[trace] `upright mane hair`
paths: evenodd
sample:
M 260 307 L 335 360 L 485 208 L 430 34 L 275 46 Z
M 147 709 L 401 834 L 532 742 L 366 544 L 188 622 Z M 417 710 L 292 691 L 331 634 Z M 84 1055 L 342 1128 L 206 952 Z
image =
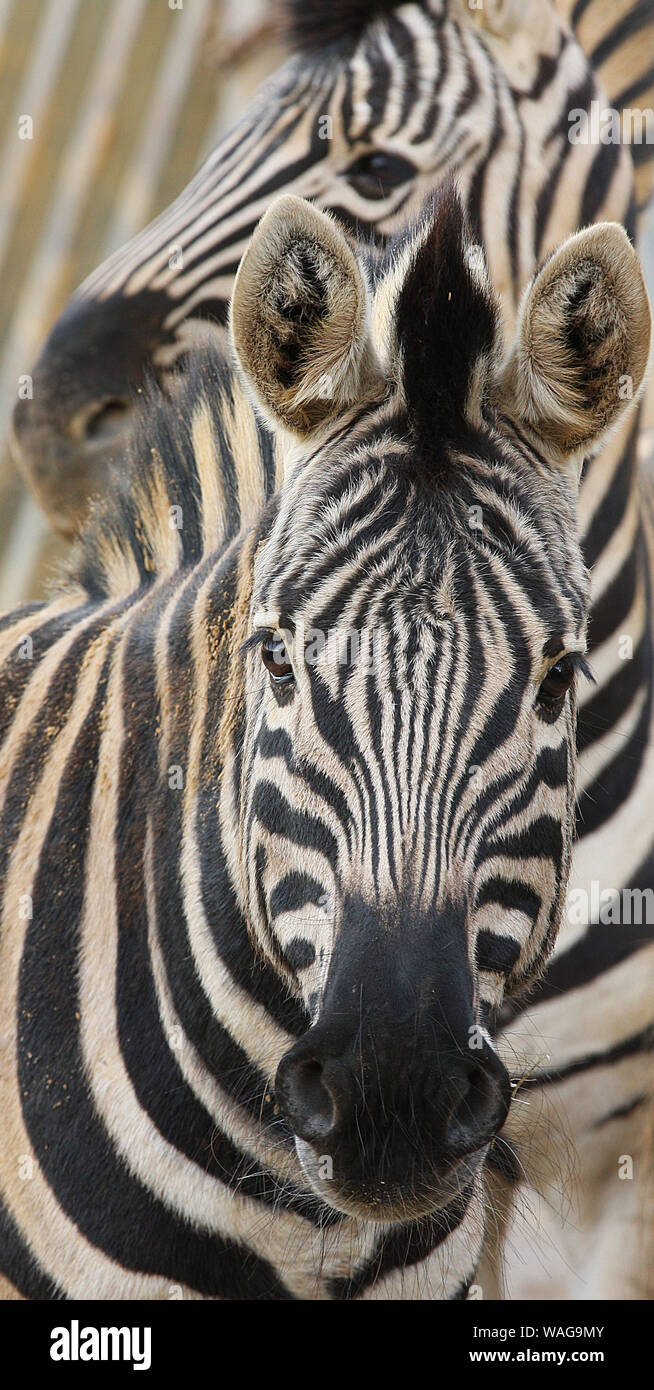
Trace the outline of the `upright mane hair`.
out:
M 356 39 L 374 19 L 390 13 L 397 8 L 402 0 L 281 0 L 280 6 L 282 31 L 293 48 L 305 51 L 349 39 Z

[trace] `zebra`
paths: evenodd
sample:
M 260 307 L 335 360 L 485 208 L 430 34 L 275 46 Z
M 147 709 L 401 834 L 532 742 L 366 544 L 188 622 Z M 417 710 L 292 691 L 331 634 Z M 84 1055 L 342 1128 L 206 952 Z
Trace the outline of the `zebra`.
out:
M 585 663 L 589 585 L 575 518 L 580 463 L 632 407 L 616 387 L 625 372 L 640 390 L 650 345 L 650 307 L 636 255 L 621 227 L 604 223 L 568 238 L 530 283 L 509 345 L 480 247 L 472 243 L 454 186 L 446 184 L 413 233 L 389 247 L 381 264 L 356 254 L 333 218 L 290 194 L 275 201 L 258 226 L 237 275 L 230 316 L 237 375 L 217 356 L 190 366 L 177 403 L 152 395 L 135 434 L 130 488 L 96 506 L 57 596 L 4 617 L 0 627 L 2 702 L 1 1166 L 0 1251 L 5 1298 L 461 1299 L 469 1291 L 485 1237 L 484 1169 L 508 1110 L 512 1084 L 492 1038 L 500 1001 L 540 972 L 561 920 L 574 831 L 575 689 Z M 284 479 L 251 526 L 238 529 L 229 448 L 244 392 L 279 438 Z M 379 635 L 372 660 L 360 645 L 342 657 L 312 641 L 331 630 Z
M 34 374 L 34 400 L 20 404 L 14 427 L 35 486 L 51 515 L 66 528 L 91 489 L 108 490 L 112 454 L 122 457 L 121 421 L 131 422 L 127 382 L 140 383 L 146 358 L 171 392 L 187 353 L 201 336 L 222 342 L 236 265 L 256 220 L 276 190 L 289 188 L 332 210 L 361 243 L 380 253 L 445 170 L 455 167 L 475 239 L 483 244 L 509 336 L 514 329 L 525 281 L 561 239 L 586 222 L 606 217 L 623 223 L 633 238 L 651 180 L 651 146 L 575 145 L 568 140 L 570 111 L 605 99 L 592 64 L 601 68 L 607 98 L 619 107 L 641 102 L 651 80 L 653 27 L 649 5 L 584 3 L 561 0 L 562 22 L 549 3 L 486 1 L 479 12 L 458 0 L 399 6 L 341 1 L 338 7 L 290 6 L 296 55 L 249 108 L 175 205 L 90 278 L 57 325 Z M 628 1296 L 642 1289 L 634 1236 L 641 1222 L 651 1090 L 652 932 L 649 922 L 610 930 L 590 905 L 584 921 L 564 922 L 543 986 L 502 1016 L 507 1066 L 525 1079 L 508 1121 L 517 1165 L 511 1183 L 523 1175 L 516 1220 L 545 1198 L 534 1218 L 550 1237 L 509 1260 L 509 1283 L 530 1296 Z M 652 637 L 652 507 L 649 485 L 637 466 L 638 426 L 632 411 L 583 473 L 579 499 L 580 528 L 593 591 L 588 643 L 598 685 L 582 685 L 579 697 L 579 798 L 571 890 L 592 905 L 594 889 L 646 889 L 654 883 L 654 841 L 642 812 L 651 787 Z M 232 423 L 241 440 L 227 486 L 240 521 L 250 522 L 281 481 L 279 442 L 256 431 L 245 404 L 239 401 Z M 567 1139 L 579 1156 L 578 1205 L 569 1219 L 570 1183 L 562 1178 L 562 1151 Z M 636 1182 L 617 1182 L 619 1158 L 627 1153 L 636 1164 Z M 504 1247 L 510 1252 L 526 1237 L 511 1227 Z M 556 1247 L 562 1255 L 548 1291 L 547 1270 Z M 332 137 L 320 140 L 322 116 L 332 119 Z M 183 265 L 169 265 L 170 246 L 180 247 Z M 585 1017 L 588 1038 L 580 1038 L 576 1021 Z
M 264 87 L 173 205 L 87 279 L 57 323 L 33 372 L 32 398 L 17 401 L 13 432 L 16 454 L 45 510 L 60 530 L 74 529 L 89 494 L 104 489 L 131 425 L 135 396 L 151 368 L 172 389 L 190 349 L 204 338 L 223 343 L 234 273 L 252 230 L 275 192 L 292 191 L 331 211 L 363 242 L 381 245 L 410 221 L 448 171 L 456 174 L 477 240 L 483 243 L 511 332 L 522 289 L 545 255 L 575 229 L 602 218 L 623 221 L 632 236 L 652 181 L 651 145 L 632 146 L 639 160 L 636 188 L 631 153 L 625 145 L 571 144 L 571 112 L 605 102 L 592 62 L 612 85 L 606 95 L 619 106 L 644 100 L 654 67 L 654 25 L 648 0 L 613 0 L 610 18 L 603 0 L 558 0 L 491 0 L 478 7 L 465 0 L 432 0 L 400 5 L 397 0 L 340 0 L 337 5 L 288 0 L 284 8 L 293 56 Z

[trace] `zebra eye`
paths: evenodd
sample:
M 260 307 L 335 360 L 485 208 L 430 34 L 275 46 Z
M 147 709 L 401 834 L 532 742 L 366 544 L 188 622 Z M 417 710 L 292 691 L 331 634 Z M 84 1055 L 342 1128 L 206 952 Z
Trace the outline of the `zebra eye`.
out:
M 378 150 L 360 155 L 344 172 L 344 176 L 353 189 L 366 199 L 382 199 L 398 187 L 414 178 L 417 171 L 415 165 L 400 155 Z
M 275 684 L 286 685 L 293 681 L 294 677 L 293 667 L 288 660 L 285 646 L 281 636 L 272 636 L 262 641 L 261 652 L 263 663 Z
M 566 694 L 573 680 L 575 669 L 572 659 L 567 655 L 560 658 L 550 669 L 541 684 L 538 693 L 537 702 L 546 713 L 554 714 L 559 712 Z

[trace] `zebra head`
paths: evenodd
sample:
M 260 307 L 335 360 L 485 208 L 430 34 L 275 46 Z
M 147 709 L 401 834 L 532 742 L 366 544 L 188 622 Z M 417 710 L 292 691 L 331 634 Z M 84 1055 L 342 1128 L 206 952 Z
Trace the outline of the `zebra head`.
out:
M 254 552 L 249 634 L 243 648 L 243 739 L 240 769 L 238 871 L 244 908 L 255 942 L 305 1006 L 309 1027 L 281 1061 L 274 1089 L 310 1183 L 335 1208 L 374 1219 L 403 1219 L 436 1208 L 465 1188 L 508 1113 L 511 1085 L 492 1043 L 493 1018 L 506 990 L 516 992 L 539 971 L 555 939 L 566 888 L 574 824 L 575 678 L 584 661 L 588 584 L 576 532 L 575 497 L 580 464 L 624 410 L 622 377 L 640 387 L 649 348 L 649 305 L 637 259 L 622 228 L 607 223 L 577 234 L 546 262 L 524 294 L 514 341 L 505 350 L 482 253 L 467 238 L 459 199 L 450 185 L 417 231 L 372 276 L 329 217 L 290 195 L 279 199 L 262 219 L 239 269 L 233 297 L 232 334 L 239 365 L 261 411 L 288 446 L 288 471 Z
M 15 450 L 47 512 L 63 530 L 71 528 L 91 491 L 107 491 L 107 469 L 120 465 L 133 418 L 133 398 L 148 371 L 172 388 L 190 347 L 205 337 L 222 342 L 235 271 L 254 227 L 276 193 L 289 190 L 332 212 L 365 243 L 380 246 L 414 219 L 428 195 L 449 172 L 455 172 L 479 240 L 486 241 L 494 283 L 511 315 L 534 266 L 560 238 L 601 213 L 621 219 L 629 202 L 631 179 L 627 149 L 571 145 L 567 139 L 570 107 L 587 106 L 597 89 L 584 55 L 547 0 L 485 0 L 481 7 L 464 0 L 427 0 L 403 5 L 394 0 L 286 0 L 292 56 L 261 90 L 176 202 L 87 279 L 57 322 L 33 371 L 32 398 L 17 402 L 14 419 Z

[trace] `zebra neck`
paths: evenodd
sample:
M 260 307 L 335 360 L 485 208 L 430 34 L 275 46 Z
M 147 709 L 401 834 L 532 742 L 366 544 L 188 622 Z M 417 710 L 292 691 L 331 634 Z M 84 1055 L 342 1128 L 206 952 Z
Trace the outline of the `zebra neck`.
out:
M 647 750 L 652 708 L 652 525 L 648 486 L 638 463 L 638 415 L 633 416 L 586 469 L 580 493 L 580 520 L 585 556 L 592 578 L 592 604 L 588 631 L 590 662 L 597 684 L 580 690 L 578 733 L 578 837 L 589 837 L 618 812 L 631 793 L 642 771 Z

